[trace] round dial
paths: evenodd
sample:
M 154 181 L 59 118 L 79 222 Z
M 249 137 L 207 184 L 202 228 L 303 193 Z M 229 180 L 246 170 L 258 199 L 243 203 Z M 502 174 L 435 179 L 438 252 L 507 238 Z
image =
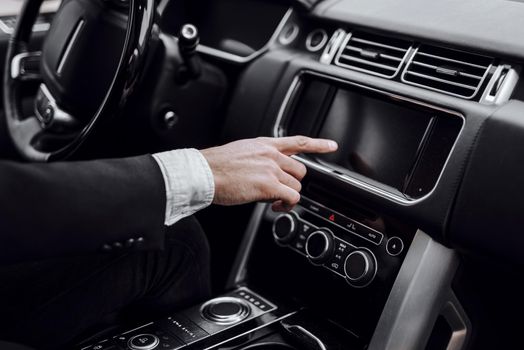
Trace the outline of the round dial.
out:
M 306 241 L 305 247 L 307 255 L 310 261 L 315 264 L 322 264 L 328 261 L 332 257 L 334 249 L 334 243 L 333 234 L 329 230 L 325 229 L 319 229 L 310 234 Z
M 374 256 L 371 252 L 364 249 L 357 249 L 349 254 L 345 260 L 344 269 L 347 282 L 356 287 L 363 287 L 369 285 L 375 276 L 377 267 L 376 264 L 376 260 Z
M 297 231 L 298 221 L 296 217 L 293 213 L 287 213 L 279 215 L 274 221 L 272 230 L 275 240 L 281 244 L 285 244 L 290 242 L 296 237 Z

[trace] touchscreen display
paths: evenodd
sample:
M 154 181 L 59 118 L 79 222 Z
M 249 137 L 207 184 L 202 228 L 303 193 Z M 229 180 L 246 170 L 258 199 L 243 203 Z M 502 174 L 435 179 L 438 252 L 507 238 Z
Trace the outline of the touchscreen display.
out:
M 319 137 L 332 139 L 337 141 L 339 145 L 338 151 L 332 154 L 317 156 L 318 160 L 344 173 L 351 171 L 401 190 L 409 173 L 413 167 L 419 147 L 431 119 L 431 115 L 425 112 L 417 111 L 400 105 L 343 89 L 338 89 L 335 93 L 331 104 L 327 109 L 323 123 L 319 129 Z

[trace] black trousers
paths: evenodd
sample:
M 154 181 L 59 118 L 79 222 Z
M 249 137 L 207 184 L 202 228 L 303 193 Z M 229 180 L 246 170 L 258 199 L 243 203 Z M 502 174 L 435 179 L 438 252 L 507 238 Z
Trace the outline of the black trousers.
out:
M 81 338 L 112 325 L 118 324 L 131 327 L 168 315 L 174 311 L 210 297 L 209 248 L 206 236 L 195 218 L 189 217 L 167 229 L 167 242 L 165 251 L 124 253 L 120 254 L 68 258 L 0 267 L 0 339 L 30 345 L 38 349 L 56 349 L 73 344 Z

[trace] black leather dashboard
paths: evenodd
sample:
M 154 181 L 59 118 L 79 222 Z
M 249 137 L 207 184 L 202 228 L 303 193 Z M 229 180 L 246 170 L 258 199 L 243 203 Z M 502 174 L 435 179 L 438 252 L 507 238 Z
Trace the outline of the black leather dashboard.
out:
M 461 47 L 488 51 L 502 55 L 520 58 L 524 58 L 524 43 L 521 39 L 524 35 L 524 28 L 521 21 L 524 16 L 524 3 L 516 1 L 502 0 L 400 0 L 396 1 L 364 0 L 329 0 L 322 3 L 314 9 L 314 14 L 319 17 L 343 22 L 358 26 L 377 29 L 427 40 L 440 42 Z

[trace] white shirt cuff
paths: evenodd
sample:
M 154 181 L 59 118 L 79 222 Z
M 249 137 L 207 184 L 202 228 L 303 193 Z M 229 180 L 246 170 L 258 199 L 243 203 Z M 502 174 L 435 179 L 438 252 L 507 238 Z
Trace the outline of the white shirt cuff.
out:
M 151 155 L 157 162 L 161 170 L 165 182 L 166 194 L 166 201 L 165 224 L 169 226 L 186 217 L 210 205 L 213 201 L 215 188 L 213 175 L 208 163 L 204 156 L 197 149 L 180 149 Z

